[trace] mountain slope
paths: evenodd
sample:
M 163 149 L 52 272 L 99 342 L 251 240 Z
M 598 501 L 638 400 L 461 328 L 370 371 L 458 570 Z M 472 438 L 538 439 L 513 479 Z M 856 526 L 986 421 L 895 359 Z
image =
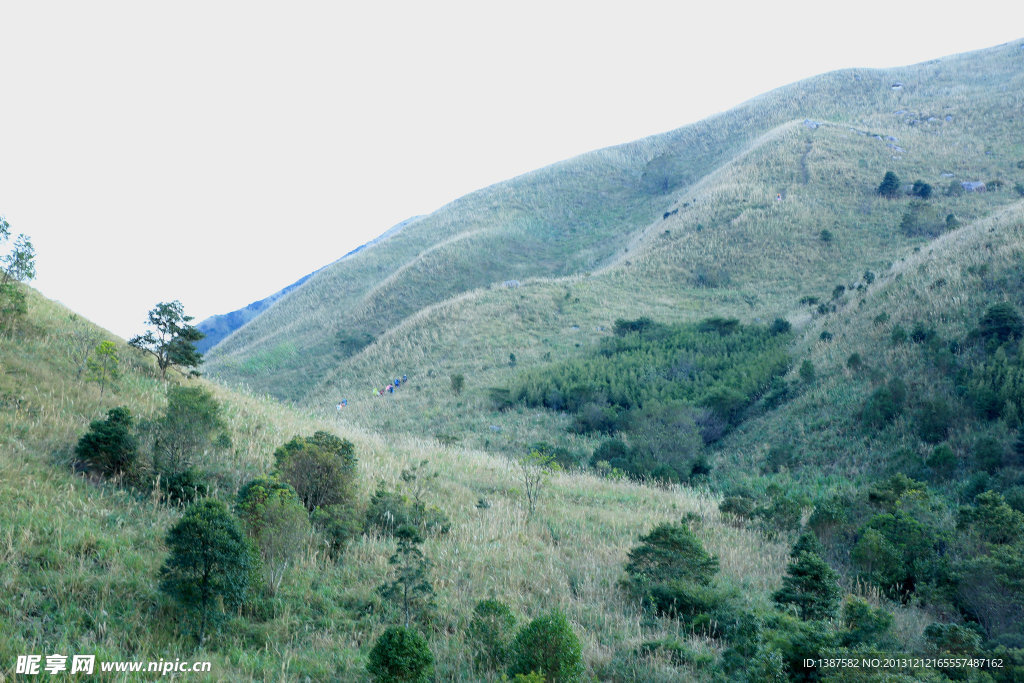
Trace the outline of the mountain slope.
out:
M 264 311 L 284 295 L 297 288 L 322 269 L 318 269 L 265 298 L 254 302 L 243 308 L 224 314 L 214 315 L 200 322 L 195 326 L 206 336 L 195 345 L 199 353 L 206 354 L 222 340 Z M 338 259 L 344 259 L 386 239 L 421 217 L 416 216 L 398 224 L 376 238 L 360 246 Z
M 0 572 L 6 590 L 0 602 L 0 675 L 11 674 L 18 655 L 45 652 L 95 654 L 98 660 L 211 660 L 213 680 L 259 679 L 271 671 L 288 680 L 361 680 L 369 647 L 386 625 L 375 589 L 386 577 L 393 541 L 374 532 L 356 538 L 339 563 L 325 557 L 319 536 L 309 536 L 276 597 L 263 597 L 230 619 L 202 650 L 181 627 L 181 615 L 158 589 L 158 571 L 167 555 L 164 538 L 183 510 L 112 482 L 76 473 L 71 465 L 75 443 L 92 421 L 119 404 L 140 418 L 157 416 L 166 403 L 165 390 L 153 365 L 117 340 L 124 375 L 107 393 L 76 374 L 78 359 L 74 339 L 113 337 L 29 289 L 29 316 L 13 338 L 0 345 Z M 437 475 L 419 494 L 451 518 L 451 532 L 425 542 L 440 613 L 430 640 L 440 678 L 460 680 L 473 678 L 472 649 L 465 640 L 465 626 L 477 601 L 495 596 L 529 619 L 556 605 L 568 615 L 582 641 L 587 672 L 604 679 L 630 674 L 644 680 L 699 679 L 697 667 L 636 655 L 641 641 L 671 636 L 673 624 L 640 620 L 638 607 L 616 589 L 628 549 L 655 523 L 693 512 L 701 541 L 721 559 L 723 580 L 743 590 L 750 605 L 762 605 L 781 579 L 786 546 L 726 523 L 708 494 L 684 488 L 659 489 L 576 474 L 557 474 L 544 490 L 535 518 L 527 523 L 519 475 L 509 461 L 420 439 L 382 437 L 201 382 L 222 404 L 233 446 L 224 454 L 197 457 L 197 465 L 217 496 L 231 504 L 241 484 L 272 467 L 272 450 L 294 436 L 324 429 L 353 440 L 359 460 L 360 502 L 364 506 L 377 482 L 400 487 L 401 471 L 427 459 Z M 717 645 L 701 636 L 687 636 L 688 644 L 710 653 Z
M 920 178 L 937 187 L 934 212 L 954 213 L 962 222 L 984 214 L 1010 200 L 1010 191 L 946 198 L 941 195 L 950 182 L 1003 179 L 1012 188 L 1024 150 L 1018 134 L 1024 52 L 1015 44 L 900 69 L 842 71 L 819 76 L 755 98 L 733 110 L 685 128 L 573 159 L 473 193 L 430 215 L 397 237 L 323 271 L 210 354 L 208 370 L 218 377 L 282 397 L 302 399 L 319 383 L 339 376 L 365 389 L 381 380 L 361 370 L 375 361 L 357 359 L 359 352 L 381 358 L 379 340 L 392 339 L 399 326 L 445 301 L 474 301 L 497 283 L 587 275 L 604 278 L 586 316 L 595 322 L 583 330 L 609 325 L 617 308 L 639 314 L 668 309 L 670 319 L 719 301 L 751 318 L 797 313 L 794 303 L 808 290 L 852 283 L 864 269 L 883 267 L 916 238 L 898 231 L 905 206 L 881 200 L 872 193 L 886 170 L 893 169 L 907 182 Z M 427 348 L 419 376 L 442 361 L 447 352 Z M 551 339 L 537 328 L 528 336 Z M 557 343 L 541 353 L 560 353 Z M 837 239 L 822 241 L 823 229 Z M 395 365 L 387 356 L 377 364 Z

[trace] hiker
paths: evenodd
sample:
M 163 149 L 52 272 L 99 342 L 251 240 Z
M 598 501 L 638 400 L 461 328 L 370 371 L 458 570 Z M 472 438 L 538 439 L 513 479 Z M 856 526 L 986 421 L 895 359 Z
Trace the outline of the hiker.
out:
M 402 378 L 402 382 L 405 383 L 407 382 L 407 375 L 403 375 Z
M 778 193 L 776 197 L 776 201 L 781 202 L 783 198 L 781 193 Z

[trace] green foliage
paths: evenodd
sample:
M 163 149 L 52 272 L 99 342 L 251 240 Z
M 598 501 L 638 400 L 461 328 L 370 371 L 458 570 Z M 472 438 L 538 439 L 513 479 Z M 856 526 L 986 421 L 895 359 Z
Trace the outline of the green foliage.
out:
M 394 572 L 392 580 L 378 588 L 378 592 L 384 600 L 400 611 L 403 616 L 406 629 L 414 619 L 425 623 L 430 621 L 434 607 L 434 589 L 429 579 L 431 563 L 423 554 L 421 548 L 423 538 L 416 527 L 408 524 L 398 527 L 394 534 L 397 541 L 396 551 L 388 560 Z
M 800 379 L 805 383 L 810 383 L 814 381 L 816 374 L 813 362 L 806 358 L 800 365 L 799 372 Z
M 417 631 L 408 627 L 393 626 L 385 630 L 375 643 L 368 657 L 366 669 L 370 677 L 378 683 L 426 683 L 433 680 L 434 657 L 425 638 Z
M 389 535 L 394 533 L 396 529 L 404 525 L 411 525 L 428 534 L 444 534 L 450 530 L 450 520 L 443 512 L 435 507 L 428 507 L 424 502 L 412 500 L 407 496 L 397 491 L 389 491 L 382 483 L 372 496 L 366 512 L 365 521 L 366 527 L 375 529 Z
M 993 545 L 1002 545 L 1016 542 L 1024 537 L 1024 514 L 1011 508 L 1000 493 L 987 491 L 975 497 L 973 506 L 961 507 L 958 514 L 957 528 L 970 534 L 983 543 Z
M 207 495 L 209 490 L 203 474 L 193 467 L 189 467 L 185 469 L 171 473 L 161 483 L 162 492 L 170 503 L 179 505 L 191 503 Z
M 721 605 L 723 596 L 710 585 L 719 567 L 718 559 L 706 551 L 691 530 L 684 524 L 659 524 L 648 534 L 640 538 L 640 544 L 630 551 L 625 569 L 627 576 L 622 585 L 633 597 L 641 600 L 660 614 L 687 618 L 713 611 Z
M 1021 338 L 1024 333 L 1024 321 L 1016 309 L 1011 303 L 1004 302 L 990 306 L 985 312 L 979 322 L 978 332 L 982 338 L 987 340 L 991 339 L 1001 343 Z
M 245 600 L 255 559 L 255 555 L 237 521 L 222 502 L 210 499 L 204 499 L 188 508 L 182 518 L 169 532 L 166 541 L 170 554 L 160 570 L 160 589 L 176 601 L 197 623 L 200 644 L 204 641 L 207 627 L 223 616 L 221 605 L 226 608 L 236 607 Z
M 126 472 L 132 468 L 138 456 L 136 441 L 132 431 L 133 419 L 129 410 L 125 407 L 118 407 L 109 411 L 105 420 L 96 420 L 90 423 L 90 429 L 77 443 L 75 453 L 78 460 L 89 470 L 109 477 Z
M 209 391 L 201 386 L 185 386 L 171 385 L 168 389 L 168 405 L 165 413 L 154 425 L 153 461 L 156 471 L 166 479 L 187 470 L 201 457 L 214 448 L 214 439 L 226 429 L 221 405 Z
M 912 194 L 917 197 L 927 200 L 932 196 L 933 190 L 933 186 L 919 179 L 913 183 Z
M 474 663 L 478 672 L 492 672 L 506 667 L 510 662 L 513 651 L 512 645 L 516 620 L 511 610 L 505 603 L 492 599 L 478 602 L 474 609 L 473 616 L 468 628 L 467 638 L 473 651 Z
M 581 431 L 616 432 L 632 423 L 642 409 L 658 404 L 704 407 L 714 412 L 725 428 L 740 419 L 743 408 L 766 391 L 774 377 L 783 375 L 789 364 L 786 352 L 789 334 L 764 327 L 742 325 L 734 319 L 709 319 L 697 324 L 662 325 L 642 319 L 635 321 L 618 321 L 615 336 L 604 339 L 596 353 L 521 373 L 511 389 L 512 400 L 535 406 L 577 414 L 577 428 Z
M 877 193 L 882 196 L 888 198 L 893 198 L 899 195 L 900 187 L 900 181 L 897 175 L 891 171 L 887 171 L 884 176 L 882 181 L 877 189 Z
M 197 374 L 195 369 L 202 363 L 202 357 L 193 344 L 206 336 L 190 323 L 194 318 L 184 314 L 184 308 L 180 301 L 161 302 L 148 312 L 147 320 L 150 330 L 129 340 L 130 345 L 153 356 L 156 360 L 161 373 L 161 378 L 166 379 L 167 368 L 190 369 L 191 374 Z
M 941 477 L 948 477 L 956 467 L 956 455 L 948 444 L 944 443 L 935 447 L 926 461 L 927 466 L 933 470 Z
M 966 625 L 938 623 L 931 623 L 924 629 L 924 636 L 931 648 L 936 654 L 971 655 L 975 654 L 981 647 L 981 636 L 976 629 Z
M 820 241 L 826 244 L 832 243 L 834 240 L 834 236 L 832 232 L 824 228 L 819 234 Z
M 452 392 L 457 395 L 461 393 L 465 384 L 465 376 L 461 373 L 455 373 L 450 376 L 450 383 Z
M 355 500 L 357 484 L 357 463 L 354 446 L 351 442 L 324 431 L 318 431 L 309 437 L 297 436 L 274 451 L 276 470 L 280 478 L 294 488 L 306 509 L 312 512 L 315 508 L 336 505 L 352 505 Z
M 0 332 L 10 331 L 18 320 L 25 316 L 28 310 L 25 293 L 19 283 L 26 282 L 35 277 L 35 252 L 30 240 L 25 234 L 19 234 L 7 252 L 0 257 Z M 0 215 L 0 251 L 4 248 L 10 237 L 10 223 Z
M 944 398 L 938 396 L 922 402 L 917 412 L 917 418 L 918 434 L 921 439 L 929 443 L 936 443 L 946 438 L 953 421 L 953 412 L 948 403 Z
M 349 504 L 337 504 L 318 507 L 310 514 L 310 521 L 322 535 L 327 546 L 328 553 L 333 559 L 338 559 L 351 542 L 364 531 L 364 518 L 360 511 L 355 507 Z
M 119 378 L 119 360 L 115 343 L 108 341 L 101 341 L 87 358 L 87 368 L 86 381 L 94 381 L 100 384 L 102 397 L 108 384 Z
M 791 332 L 792 326 L 788 320 L 784 318 L 775 318 L 768 330 L 773 334 L 787 334 Z
M 551 473 L 558 468 L 553 455 L 533 450 L 516 458 L 515 463 L 517 473 L 527 499 L 528 513 L 528 518 L 532 517 L 535 511 L 541 495 L 549 481 Z
M 838 606 L 840 591 L 838 584 L 838 575 L 820 556 L 816 550 L 820 550 L 820 544 L 811 534 L 803 534 L 791 552 L 793 560 L 788 566 L 786 575 L 783 579 L 783 586 L 773 595 L 773 599 L 783 610 L 788 605 L 794 605 L 801 619 L 808 620 L 821 620 L 833 617 Z
M 863 361 L 860 353 L 854 352 L 848 358 L 846 364 L 848 368 L 852 371 L 857 371 L 861 369 L 863 365 Z
M 896 644 L 890 632 L 894 623 L 893 615 L 883 608 L 872 608 L 865 600 L 849 595 L 843 604 L 841 618 L 844 630 L 840 637 L 840 644 L 845 647 L 873 646 L 879 648 L 889 648 Z
M 263 476 L 249 482 L 240 490 L 237 498 L 236 509 L 248 535 L 260 553 L 267 583 L 272 594 L 277 592 L 287 567 L 304 543 L 310 528 L 309 517 L 296 492 L 291 486 L 273 477 Z
M 534 619 L 517 634 L 513 648 L 513 663 L 509 671 L 510 675 L 525 674 L 532 672 L 541 672 L 549 683 L 569 683 L 580 680 L 583 674 L 582 655 L 582 647 L 566 616 L 559 610 L 555 609 Z
M 1020 634 L 1024 618 L 1024 546 L 1019 541 L 1014 544 L 994 545 L 988 553 L 969 557 L 958 567 L 957 598 L 962 610 L 982 625 L 990 639 L 1013 633 Z
M 881 429 L 894 420 L 901 412 L 906 395 L 906 386 L 900 378 L 893 378 L 885 385 L 876 389 L 871 395 L 866 402 L 861 415 L 862 420 L 866 425 L 877 429 Z

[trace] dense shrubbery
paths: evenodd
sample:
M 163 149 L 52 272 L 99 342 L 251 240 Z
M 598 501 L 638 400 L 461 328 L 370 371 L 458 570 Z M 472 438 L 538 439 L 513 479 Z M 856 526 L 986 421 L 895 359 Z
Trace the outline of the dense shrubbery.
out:
M 510 675 L 537 673 L 543 674 L 545 680 L 554 683 L 570 683 L 581 679 L 583 672 L 581 644 L 566 616 L 560 611 L 556 609 L 533 620 L 518 633 L 513 644 L 513 663 L 510 670 Z
M 108 476 L 124 473 L 133 466 L 138 455 L 136 440 L 133 433 L 133 419 L 129 410 L 124 407 L 118 407 L 109 411 L 105 420 L 96 420 L 91 423 L 89 432 L 82 436 L 74 450 L 78 461 L 90 470 Z
M 414 629 L 399 626 L 388 628 L 378 639 L 370 652 L 367 662 L 367 671 L 372 680 L 382 683 L 424 683 L 433 680 L 433 668 L 434 658 L 425 638 Z
M 790 363 L 785 349 L 790 337 L 790 324 L 781 318 L 768 327 L 742 325 L 735 319 L 711 318 L 697 324 L 664 325 L 642 318 L 616 321 L 613 337 L 604 340 L 597 352 L 585 358 L 554 364 L 521 375 L 510 391 L 509 400 L 574 413 L 573 428 L 580 433 L 628 434 L 628 440 L 611 440 L 594 453 L 591 464 L 604 463 L 635 478 L 651 477 L 667 481 L 684 481 L 707 474 L 709 467 L 701 454 L 704 446 L 716 441 L 741 420 L 748 406 L 775 386 L 774 381 L 786 372 Z M 567 462 L 576 460 L 566 453 Z

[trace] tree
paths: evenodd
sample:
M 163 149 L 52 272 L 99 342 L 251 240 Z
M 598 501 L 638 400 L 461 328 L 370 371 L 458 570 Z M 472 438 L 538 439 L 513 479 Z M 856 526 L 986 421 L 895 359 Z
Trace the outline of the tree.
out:
M 242 488 L 238 495 L 237 510 L 249 537 L 259 550 L 270 593 L 276 593 L 289 564 L 301 547 L 310 529 L 309 515 L 291 486 L 272 477 L 263 476 L 251 481 Z
M 511 675 L 539 672 L 543 674 L 546 681 L 563 683 L 580 680 L 583 673 L 581 644 L 564 613 L 555 609 L 533 620 L 517 634 L 514 646 L 515 660 L 510 671 Z
M 840 591 L 838 584 L 838 574 L 815 552 L 811 548 L 819 547 L 814 540 L 802 536 L 790 555 L 795 559 L 787 567 L 787 574 L 783 579 L 783 586 L 773 596 L 773 600 L 782 608 L 788 605 L 794 605 L 801 619 L 808 620 L 819 620 L 828 619 L 834 616 L 839 603 Z
M 368 657 L 367 671 L 374 681 L 381 683 L 395 683 L 404 682 L 423 683 L 432 680 L 434 658 L 424 637 L 416 631 L 407 627 L 389 627 L 377 640 Z
M 318 431 L 309 437 L 297 436 L 274 452 L 279 477 L 294 488 L 306 509 L 312 512 L 317 508 L 338 505 L 349 505 L 354 502 L 357 470 L 357 460 L 354 454 L 355 447 L 351 442 L 324 431 Z
M 102 397 L 108 381 L 112 382 L 119 377 L 119 360 L 115 343 L 110 341 L 101 341 L 94 349 L 88 358 L 86 363 L 88 372 L 86 377 L 86 381 L 95 381 L 100 384 Z
M 132 433 L 133 419 L 129 410 L 124 407 L 118 407 L 109 411 L 105 420 L 95 420 L 90 425 L 90 430 L 78 441 L 75 451 L 76 457 L 91 470 L 98 472 L 106 476 L 112 476 L 127 471 L 134 463 L 137 456 L 137 445 Z
M 403 612 L 405 627 L 408 628 L 414 615 L 418 610 L 420 619 L 425 619 L 433 608 L 434 589 L 429 580 L 430 561 L 425 557 L 420 549 L 423 539 L 416 527 L 409 525 L 403 525 L 396 530 L 397 550 L 389 559 L 389 564 L 396 569 L 393 581 L 378 588 L 378 593 L 386 600 L 397 606 Z
M 188 469 L 198 457 L 213 448 L 215 435 L 221 434 L 226 436 L 226 428 L 220 404 L 208 389 L 200 386 L 170 386 L 168 390 L 168 404 L 165 415 L 155 423 L 154 461 L 155 469 L 162 475 L 169 478 Z
M 236 607 L 245 600 L 256 555 L 237 521 L 229 512 L 223 502 L 207 498 L 189 507 L 182 518 L 169 532 L 166 541 L 171 553 L 159 572 L 161 591 L 173 598 L 197 622 L 200 645 L 205 641 L 207 628 L 221 617 L 221 607 Z
M 184 308 L 180 301 L 176 300 L 170 303 L 162 302 L 148 312 L 148 324 L 152 329 L 129 340 L 129 345 L 155 356 L 161 373 L 161 379 L 165 380 L 168 367 L 174 367 L 181 371 L 185 368 L 192 368 L 189 374 L 199 374 L 195 369 L 202 363 L 202 355 L 196 350 L 194 343 L 204 338 L 204 334 L 190 324 L 194 317 L 184 315 Z
M 887 171 L 882 181 L 877 190 L 877 193 L 882 196 L 888 198 L 893 198 L 898 195 L 900 187 L 900 181 L 897 175 L 891 171 Z
M 537 450 L 531 450 L 530 452 L 517 458 L 515 462 L 520 478 L 523 483 L 528 505 L 528 511 L 527 518 L 532 517 L 541 493 L 549 479 L 552 471 L 558 467 L 554 460 L 554 456 L 549 453 L 543 453 Z
M 497 600 L 482 600 L 476 606 L 468 631 L 467 638 L 474 648 L 474 663 L 479 671 L 494 671 L 506 665 L 512 653 L 512 634 L 516 620 L 510 608 L 504 603 Z
M 10 250 L 0 258 L 0 330 L 10 328 L 16 319 L 27 313 L 26 297 L 23 290 L 18 287 L 18 283 L 30 280 L 35 277 L 35 252 L 30 240 L 25 234 L 19 234 Z M 0 248 L 10 240 L 10 223 L 0 215 Z

